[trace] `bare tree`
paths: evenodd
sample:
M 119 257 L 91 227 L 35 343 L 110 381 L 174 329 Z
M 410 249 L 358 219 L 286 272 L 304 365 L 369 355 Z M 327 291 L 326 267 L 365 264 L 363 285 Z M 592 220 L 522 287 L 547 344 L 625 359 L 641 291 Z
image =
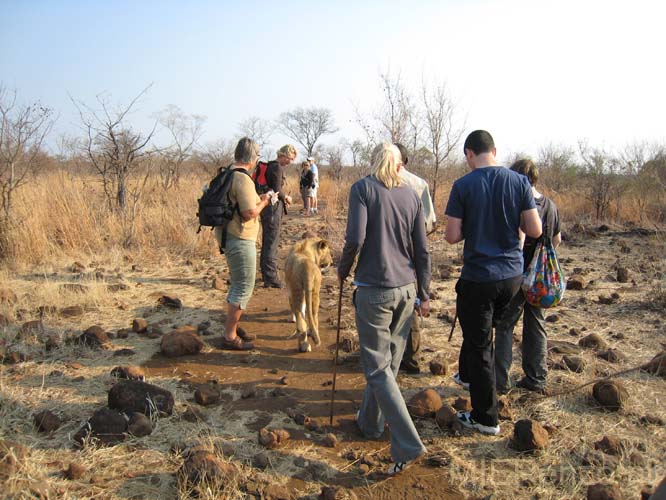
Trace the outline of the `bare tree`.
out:
M 170 105 L 158 114 L 159 123 L 166 128 L 170 134 L 171 144 L 161 150 L 161 161 L 159 165 L 160 176 L 165 190 L 177 185 L 180 179 L 182 166 L 191 155 L 196 144 L 203 132 L 203 124 L 207 118 L 200 115 L 186 115 L 177 105 Z
M 383 135 L 393 143 L 397 142 L 410 144 L 408 133 L 410 122 L 412 119 L 413 110 L 410 96 L 399 73 L 393 77 L 389 68 L 386 72 L 380 73 L 380 77 L 383 91 L 383 103 L 375 114 L 375 117 L 382 126 L 384 131 Z
M 46 163 L 46 156 L 41 149 L 45 138 L 53 126 L 52 110 L 37 102 L 24 105 L 17 104 L 17 91 L 10 92 L 0 85 L 0 193 L 2 197 L 2 214 L 0 222 L 0 232 L 4 233 L 11 219 L 15 191 L 28 181 L 29 175 L 43 168 Z M 4 253 L 2 248 L 0 252 Z
M 432 198 L 434 203 L 436 199 L 439 168 L 449 157 L 454 149 L 458 147 L 464 130 L 464 123 L 456 124 L 456 107 L 444 83 L 439 83 L 429 88 L 424 79 L 422 79 L 422 101 L 426 124 L 427 141 L 433 160 L 433 167 Z
M 323 155 L 328 164 L 330 173 L 335 181 L 340 181 L 342 178 L 343 163 L 345 146 L 343 142 L 337 143 L 339 144 L 329 146 L 324 148 Z
M 337 132 L 337 127 L 335 126 L 331 110 L 326 108 L 299 108 L 282 113 L 279 118 L 277 127 L 287 135 L 305 148 L 306 156 L 311 156 L 317 142 L 323 135 Z
M 595 209 L 595 217 L 597 221 L 608 217 L 612 198 L 617 184 L 616 174 L 617 168 L 617 164 L 613 158 L 605 151 L 599 148 L 590 148 L 586 143 L 581 141 L 579 144 L 579 150 L 587 176 L 589 193 Z
M 537 158 L 537 163 L 541 171 L 540 175 L 544 180 L 546 185 L 555 192 L 559 192 L 569 189 L 574 188 L 578 172 L 578 168 L 576 164 L 576 153 L 572 147 L 561 145 L 556 145 L 551 143 L 541 148 Z
M 197 152 L 197 156 L 199 163 L 203 166 L 207 173 L 212 175 L 220 169 L 229 166 L 234 160 L 234 151 L 235 145 L 231 142 L 223 139 L 219 139 L 206 145 L 201 151 Z
M 238 130 L 241 136 L 248 137 L 254 140 L 259 146 L 261 154 L 265 157 L 268 157 L 268 151 L 265 151 L 266 146 L 268 146 L 270 139 L 274 132 L 274 125 L 271 121 L 263 119 L 257 116 L 250 116 L 238 124 Z
M 86 135 L 83 146 L 84 154 L 102 180 L 103 189 L 110 209 L 118 208 L 123 212 L 126 208 L 128 183 L 131 177 L 141 174 L 141 169 L 149 164 L 150 157 L 154 152 L 147 147 L 154 133 L 157 123 L 147 135 L 135 132 L 127 122 L 128 115 L 134 106 L 148 90 L 150 86 L 143 90 L 126 106 L 113 110 L 105 97 L 98 94 L 97 100 L 101 110 L 95 110 L 81 102 L 72 99 L 78 110 Z

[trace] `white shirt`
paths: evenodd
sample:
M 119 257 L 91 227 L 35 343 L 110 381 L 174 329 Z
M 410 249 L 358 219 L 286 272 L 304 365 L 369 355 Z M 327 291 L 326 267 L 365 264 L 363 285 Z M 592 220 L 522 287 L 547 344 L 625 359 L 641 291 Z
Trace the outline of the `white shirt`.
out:
M 423 206 L 424 215 L 426 226 L 426 232 L 429 233 L 434 229 L 434 225 L 436 221 L 436 217 L 434 207 L 429 192 L 429 186 L 427 181 L 408 171 L 403 165 L 399 173 L 402 182 L 416 191 L 420 198 Z

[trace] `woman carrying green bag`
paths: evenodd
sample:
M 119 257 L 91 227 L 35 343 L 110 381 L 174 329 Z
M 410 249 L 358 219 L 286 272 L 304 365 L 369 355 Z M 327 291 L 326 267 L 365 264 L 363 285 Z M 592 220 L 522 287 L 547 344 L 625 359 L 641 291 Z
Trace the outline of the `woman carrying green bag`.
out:
M 516 383 L 517 387 L 538 392 L 545 392 L 547 369 L 546 359 L 547 353 L 547 339 L 543 309 L 526 302 L 522 289 L 514 298 L 496 329 L 495 350 L 495 365 L 496 387 L 498 393 L 507 393 L 511 388 L 509 373 L 512 361 L 513 329 L 524 312 L 522 339 L 522 366 L 525 376 Z M 523 159 L 515 162 L 510 169 L 526 176 L 531 184 L 533 193 L 544 231 L 542 238 L 552 243 L 552 248 L 556 248 L 561 242 L 560 222 L 558 210 L 554 202 L 537 191 L 538 169 L 530 159 Z M 524 264 L 526 270 L 532 261 L 537 247 L 541 246 L 542 240 L 527 237 L 524 242 L 523 251 Z

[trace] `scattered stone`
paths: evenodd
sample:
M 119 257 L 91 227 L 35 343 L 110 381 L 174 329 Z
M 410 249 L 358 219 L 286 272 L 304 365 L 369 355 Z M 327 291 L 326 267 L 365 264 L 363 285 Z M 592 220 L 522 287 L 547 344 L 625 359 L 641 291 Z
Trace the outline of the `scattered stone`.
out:
M 567 282 L 566 289 L 569 290 L 583 290 L 587 287 L 588 283 L 583 276 L 579 274 L 576 274 L 571 276 Z
M 59 314 L 62 317 L 68 318 L 80 316 L 84 314 L 84 310 L 82 306 L 78 305 L 73 305 L 75 306 L 70 306 L 60 309 Z
M 201 386 L 197 388 L 194 394 L 194 398 L 197 403 L 203 406 L 207 406 L 219 403 L 221 399 L 221 394 L 219 390 L 215 388 L 208 386 Z
M 585 363 L 582 357 L 578 356 L 570 355 L 564 355 L 561 362 L 557 366 L 562 369 L 566 369 L 575 373 L 582 373 L 585 367 Z
M 201 410 L 195 407 L 188 405 L 185 411 L 180 415 L 181 419 L 193 423 L 200 423 L 206 421 L 206 417 L 201 411 Z
M 459 397 L 454 401 L 453 406 L 456 410 L 461 411 L 466 411 L 468 412 L 472 410 L 472 408 L 471 401 L 467 398 Z
M 280 378 L 279 383 L 281 385 L 289 385 L 288 381 L 288 377 L 285 375 Z
M 462 425 L 457 418 L 457 414 L 456 410 L 449 405 L 445 404 L 440 407 L 437 411 L 435 415 L 435 419 L 438 426 L 443 429 L 447 429 L 460 432 L 462 429 Z
M 654 415 L 646 415 L 641 417 L 640 416 L 639 422 L 644 425 L 649 425 L 666 426 L 666 420 L 658 416 Z
M 601 351 L 596 354 L 598 358 L 605 360 L 612 363 L 616 363 L 626 361 L 626 356 L 621 352 L 618 349 L 610 348 L 605 350 Z
M 106 333 L 102 327 L 98 325 L 94 325 L 85 330 L 76 340 L 77 345 L 78 344 L 96 348 L 108 348 L 111 343 Z
M 628 392 L 619 381 L 610 380 L 598 382 L 593 386 L 593 397 L 604 409 L 616 411 L 623 407 L 629 396 Z
M 656 376 L 660 376 L 666 378 L 666 350 L 665 350 L 655 356 L 647 365 L 644 370 Z
M 498 398 L 498 416 L 500 420 L 513 420 L 513 414 L 511 408 L 511 404 L 509 398 L 506 396 L 502 396 Z
M 338 440 L 336 436 L 332 433 L 328 433 L 325 437 L 323 441 L 323 444 L 327 447 L 334 448 L 338 445 Z
M 252 385 L 248 386 L 246 386 L 243 390 L 241 394 L 241 399 L 246 399 L 251 398 L 256 396 L 257 391 L 256 386 Z
M 133 332 L 138 333 L 143 333 L 147 331 L 149 325 L 147 320 L 143 318 L 136 318 L 132 321 L 132 325 L 131 328 Z
M 440 395 L 433 389 L 426 389 L 417 393 L 411 398 L 407 404 L 409 412 L 412 416 L 421 417 L 432 417 L 442 406 L 442 400 Z
M 112 369 L 110 375 L 117 378 L 121 379 L 134 380 L 145 381 L 146 376 L 144 369 L 138 366 L 131 365 L 129 366 L 119 366 Z
M 151 325 L 146 333 L 146 337 L 150 339 L 156 339 L 161 337 L 165 334 L 164 333 L 160 326 L 155 325 Z
M 587 348 L 591 348 L 596 350 L 600 350 L 607 349 L 608 345 L 600 335 L 596 333 L 590 333 L 584 337 L 579 340 L 578 344 L 582 347 Z
M 610 455 L 619 456 L 623 451 L 625 447 L 621 440 L 615 436 L 604 436 L 602 439 L 594 443 L 594 448 L 606 454 Z
M 617 273 L 616 277 L 618 282 L 621 283 L 625 283 L 629 282 L 630 278 L 628 269 L 624 267 L 618 267 L 617 269 Z
M 515 423 L 514 430 L 513 439 L 512 443 L 514 448 L 519 451 L 531 451 L 543 449 L 548 445 L 548 433 L 538 422 L 528 419 L 523 419 Z
M 560 319 L 559 315 L 555 314 L 551 314 L 547 316 L 546 315 L 545 321 L 549 323 L 555 323 L 559 321 Z
M 140 381 L 128 380 L 118 382 L 108 391 L 108 404 L 110 408 L 116 409 L 127 412 L 136 412 L 150 415 L 156 411 L 162 414 L 171 415 L 173 410 L 174 402 L 174 398 L 171 392 L 165 389 Z
M 64 472 L 65 479 L 74 480 L 79 480 L 88 472 L 86 468 L 82 465 L 78 463 L 71 462 L 68 467 Z
M 598 302 L 603 305 L 611 305 L 617 302 L 618 297 L 619 299 L 619 294 L 617 297 L 604 295 L 603 294 L 598 296 Z
M 132 349 L 126 348 L 121 348 L 123 349 L 115 350 L 113 354 L 114 357 L 127 356 L 131 356 L 137 354 L 135 353 L 137 352 Z
M 119 339 L 125 339 L 129 337 L 129 333 L 131 330 L 126 328 L 123 328 L 118 330 L 117 329 L 116 336 Z
M 270 464 L 270 460 L 267 454 L 263 452 L 260 452 L 253 457 L 252 463 L 254 467 L 263 470 L 267 468 Z
M 430 372 L 434 375 L 438 375 L 442 376 L 447 375 L 448 371 L 448 364 L 445 360 L 439 359 L 434 360 L 429 363 Z
M 178 297 L 166 295 L 164 295 L 158 299 L 158 303 L 166 307 L 174 309 L 181 309 L 183 306 L 182 301 Z
M 270 430 L 266 428 L 262 428 L 259 432 L 259 443 L 265 447 L 269 449 L 273 449 L 278 448 L 285 444 L 290 437 L 289 433 L 285 429 Z
M 587 500 L 623 500 L 623 496 L 617 486 L 609 484 L 605 484 L 597 483 L 599 484 L 589 485 L 587 492 Z
M 37 428 L 39 432 L 52 432 L 59 428 L 62 424 L 62 420 L 56 414 L 49 410 L 43 410 L 33 415 L 34 421 Z
M 570 342 L 563 341 L 559 341 L 548 339 L 547 343 L 548 351 L 560 354 L 570 354 L 568 355 L 578 354 L 582 352 L 582 348 L 578 345 L 574 344 Z
M 176 357 L 197 354 L 202 350 L 204 343 L 196 332 L 180 328 L 165 335 L 160 344 L 161 352 L 168 357 Z
M 215 276 L 212 281 L 211 285 L 213 289 L 220 290 L 224 290 L 225 288 L 225 284 L 224 280 L 220 277 L 219 276 Z
M 128 430 L 130 434 L 136 437 L 142 437 L 147 436 L 151 434 L 153 430 L 153 426 L 151 421 L 148 417 L 141 413 L 134 413 L 130 418 L 128 426 Z
M 293 417 L 294 420 L 296 424 L 300 425 L 304 425 L 310 422 L 311 418 L 306 415 L 302 413 L 296 413 Z
M 321 430 L 321 426 L 319 424 L 316 420 L 311 419 L 310 421 L 305 424 L 305 428 L 310 431 L 314 432 L 318 432 Z
M 114 444 L 125 439 L 125 433 L 127 429 L 127 420 L 124 414 L 109 408 L 101 408 L 95 412 L 92 416 L 74 436 L 73 438 L 76 443 L 81 444 L 89 437 L 104 444 Z
M 207 450 L 197 449 L 188 454 L 187 458 L 178 472 L 179 480 L 190 487 L 197 486 L 201 484 L 205 484 L 207 489 L 212 485 L 221 485 L 232 480 L 235 474 L 235 469 L 233 465 L 222 461 Z
M 570 336 L 580 336 L 580 334 L 579 330 L 575 328 L 571 328 L 568 333 L 569 333 Z

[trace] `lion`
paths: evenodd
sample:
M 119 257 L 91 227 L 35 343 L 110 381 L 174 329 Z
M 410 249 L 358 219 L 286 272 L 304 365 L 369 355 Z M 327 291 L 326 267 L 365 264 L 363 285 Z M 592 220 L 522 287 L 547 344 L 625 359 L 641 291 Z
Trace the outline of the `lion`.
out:
M 316 346 L 321 344 L 318 329 L 318 315 L 320 299 L 320 290 L 322 278 L 320 267 L 331 265 L 332 261 L 330 248 L 326 240 L 315 237 L 303 239 L 294 244 L 290 250 L 285 263 L 285 278 L 289 296 L 289 302 L 292 315 L 292 321 L 296 321 L 296 331 L 287 338 L 298 337 L 298 351 L 303 352 L 308 352 L 312 349 L 308 341 L 308 334 L 312 337 Z

